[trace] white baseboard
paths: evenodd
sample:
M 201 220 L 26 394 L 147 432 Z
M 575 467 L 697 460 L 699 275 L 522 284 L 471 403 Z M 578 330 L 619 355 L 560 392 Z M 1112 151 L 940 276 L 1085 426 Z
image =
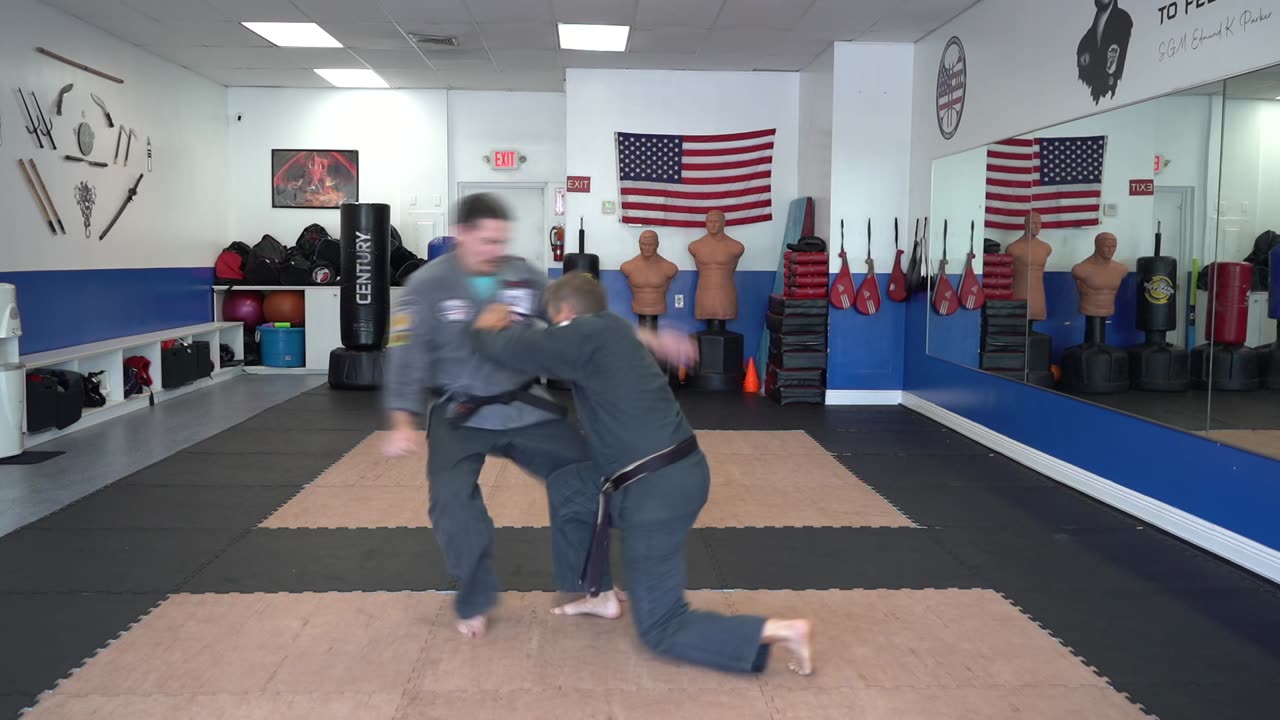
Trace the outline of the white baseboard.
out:
M 1134 516 L 1206 550 L 1274 581 L 1280 583 L 1280 552 L 1195 516 L 1051 456 L 916 396 L 909 392 L 904 392 L 902 404 L 1042 474 Z
M 828 405 L 899 405 L 902 400 L 902 392 L 898 390 L 826 390 L 825 402 Z

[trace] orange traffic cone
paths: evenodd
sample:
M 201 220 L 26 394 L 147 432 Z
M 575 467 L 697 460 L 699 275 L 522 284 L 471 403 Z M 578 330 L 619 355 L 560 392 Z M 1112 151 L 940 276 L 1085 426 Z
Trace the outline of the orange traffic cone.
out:
M 743 387 L 743 392 L 747 393 L 758 394 L 761 386 L 757 370 L 754 361 L 754 357 L 750 357 L 745 375 Z

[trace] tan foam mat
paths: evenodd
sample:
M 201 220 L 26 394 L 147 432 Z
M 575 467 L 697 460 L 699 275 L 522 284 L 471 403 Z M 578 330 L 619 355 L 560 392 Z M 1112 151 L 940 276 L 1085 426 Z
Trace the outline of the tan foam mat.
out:
M 1230 445 L 1252 452 L 1273 458 L 1280 459 L 1280 430 L 1214 430 L 1206 433 L 1209 438 L 1225 444 Z
M 1147 716 L 998 593 L 984 590 L 857 590 L 853 591 L 696 591 L 688 594 L 693 607 L 731 612 L 810 616 L 816 622 L 816 675 L 799 678 L 785 669 L 786 654 L 776 649 L 768 671 L 758 675 L 724 673 L 659 658 L 638 643 L 628 614 L 618 621 L 552 616 L 547 612 L 558 597 L 550 593 L 504 593 L 486 639 L 469 641 L 454 632 L 450 595 L 441 593 L 354 593 L 173 596 L 42 697 L 28 718 L 238 718 L 565 718 L 863 718 L 869 720 L 910 718 L 996 720 L 1007 718 L 1122 720 Z
M 698 437 L 712 471 L 711 495 L 696 525 L 700 527 L 830 526 L 835 527 L 914 527 L 913 522 L 845 468 L 803 431 L 698 431 Z M 370 436 L 264 521 L 262 528 L 328 528 L 429 527 L 425 447 L 412 457 L 389 459 L 381 455 L 382 431 Z M 504 458 L 489 457 L 480 476 L 480 489 L 495 524 L 500 527 L 547 527 L 549 522 L 544 484 Z

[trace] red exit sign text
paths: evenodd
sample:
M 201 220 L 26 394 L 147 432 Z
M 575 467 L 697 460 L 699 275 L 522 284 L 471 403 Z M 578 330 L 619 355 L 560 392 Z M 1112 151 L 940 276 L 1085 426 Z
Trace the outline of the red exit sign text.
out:
M 493 153 L 493 167 L 496 169 L 514 169 L 518 167 L 517 156 L 517 151 L 513 150 L 495 150 Z
M 1154 181 L 1150 179 L 1134 179 L 1129 181 L 1129 194 L 1132 196 L 1150 196 L 1154 195 Z

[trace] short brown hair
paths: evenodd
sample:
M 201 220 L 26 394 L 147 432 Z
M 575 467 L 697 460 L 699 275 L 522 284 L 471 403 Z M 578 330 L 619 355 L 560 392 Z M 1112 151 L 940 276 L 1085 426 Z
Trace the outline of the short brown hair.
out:
M 544 291 L 544 301 L 549 311 L 567 304 L 577 315 L 589 315 L 607 310 L 607 299 L 602 286 L 592 275 L 582 272 L 572 272 L 550 283 Z

